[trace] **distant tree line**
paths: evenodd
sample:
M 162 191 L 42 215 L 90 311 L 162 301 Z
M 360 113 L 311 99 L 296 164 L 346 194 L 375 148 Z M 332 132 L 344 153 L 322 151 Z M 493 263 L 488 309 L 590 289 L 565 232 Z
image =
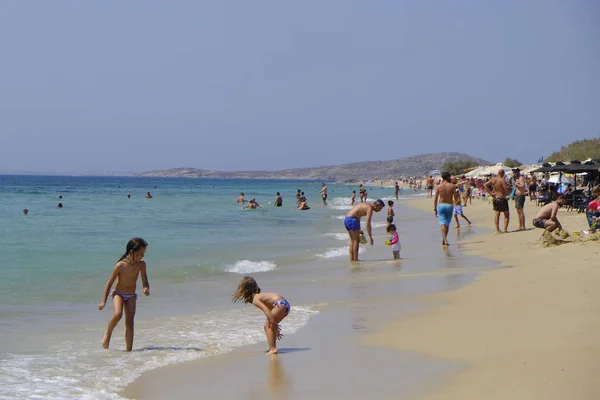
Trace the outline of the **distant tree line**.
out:
M 447 172 L 453 175 L 461 175 L 478 166 L 479 166 L 478 162 L 474 160 L 461 160 L 454 162 L 448 162 L 443 165 L 442 171 Z M 513 168 L 523 165 L 520 161 L 516 160 L 517 159 L 506 158 L 503 164 L 508 167 Z
M 512 168 L 518 167 L 522 165 L 524 165 L 519 161 L 515 159 L 507 158 L 506 158 L 503 163 L 506 166 Z
M 448 172 L 453 175 L 462 175 L 468 170 L 478 166 L 478 162 L 475 160 L 470 160 L 461 160 L 453 162 L 448 162 L 443 165 L 442 170 L 444 172 Z
M 560 151 L 552 153 L 549 157 L 545 158 L 547 162 L 555 162 L 562 161 L 569 162 L 573 160 L 577 160 L 582 161 L 589 158 L 596 159 L 600 158 L 600 137 L 597 138 L 580 140 L 573 142 L 566 146 L 561 146 Z

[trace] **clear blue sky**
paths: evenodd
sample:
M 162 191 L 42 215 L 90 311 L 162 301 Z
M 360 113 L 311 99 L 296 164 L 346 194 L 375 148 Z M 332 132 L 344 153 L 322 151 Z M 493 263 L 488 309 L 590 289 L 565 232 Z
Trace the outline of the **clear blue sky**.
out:
M 274 169 L 390 159 L 430 152 L 460 151 L 498 163 L 508 156 L 529 164 L 576 139 L 600 137 L 600 2 L 595 0 L 350 1 L 344 0 L 280 2 L 236 1 L 5 1 L 0 10 L 0 170 L 60 172 L 141 171 L 185 166 L 226 170 Z

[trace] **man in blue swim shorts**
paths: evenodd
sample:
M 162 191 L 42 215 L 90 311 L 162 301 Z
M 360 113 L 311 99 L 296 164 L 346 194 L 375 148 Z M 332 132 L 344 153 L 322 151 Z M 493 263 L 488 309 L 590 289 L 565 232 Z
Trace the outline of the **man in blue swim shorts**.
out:
M 371 246 L 374 243 L 371 232 L 371 220 L 373 212 L 380 212 L 384 207 L 384 203 L 380 198 L 372 204 L 366 202 L 362 202 L 354 206 L 346 215 L 344 221 L 344 225 L 349 234 L 350 240 L 349 252 L 350 256 L 350 261 L 354 262 L 358 261 L 358 254 L 360 239 L 360 218 L 366 216 L 367 218 L 366 224 L 368 237 L 369 236 Z
M 442 174 L 442 182 L 438 184 L 435 190 L 434 201 L 434 212 L 440 223 L 442 236 L 442 245 L 445 246 L 449 245 L 447 238 L 448 231 L 453 215 L 456 192 L 456 185 L 450 182 L 452 176 L 447 171 Z M 460 198 L 458 198 L 458 202 L 460 202 Z

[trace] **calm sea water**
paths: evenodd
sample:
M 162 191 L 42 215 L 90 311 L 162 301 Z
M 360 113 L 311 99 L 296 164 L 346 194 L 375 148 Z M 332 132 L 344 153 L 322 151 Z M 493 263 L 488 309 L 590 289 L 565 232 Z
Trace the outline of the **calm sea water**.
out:
M 347 238 L 340 220 L 349 206 L 350 186 L 329 184 L 330 207 L 320 206 L 320 182 L 294 181 L 217 180 L 108 177 L 0 176 L 0 274 L 0 398 L 75 398 L 102 399 L 119 398 L 118 391 L 143 371 L 169 364 L 225 352 L 239 346 L 263 340 L 262 319 L 247 309 L 229 303 L 230 296 L 241 276 L 253 273 L 261 285 L 279 279 L 291 282 L 322 275 L 332 260 L 347 259 Z M 99 343 L 112 309 L 110 303 L 102 313 L 97 310 L 105 284 L 115 263 L 124 251 L 127 241 L 134 236 L 143 237 L 149 244 L 146 254 L 152 296 L 139 298 L 134 349 L 130 357 L 121 357 L 124 346 L 122 322 L 115 331 L 109 352 L 101 351 Z M 316 310 L 314 304 L 294 304 L 294 311 L 285 322 L 285 332 L 291 333 L 305 325 Z M 235 201 L 240 191 L 262 204 L 264 209 L 243 210 Z M 312 207 L 310 211 L 297 211 L 294 194 L 298 188 L 305 191 Z M 277 190 L 283 194 L 284 204 L 280 209 L 272 206 Z M 375 197 L 391 194 L 389 189 L 375 188 L 369 192 Z M 382 212 L 374 226 L 383 227 L 385 216 Z M 148 190 L 155 198 L 143 198 Z M 30 214 L 22 215 L 25 207 Z M 57 209 L 59 201 L 65 206 Z

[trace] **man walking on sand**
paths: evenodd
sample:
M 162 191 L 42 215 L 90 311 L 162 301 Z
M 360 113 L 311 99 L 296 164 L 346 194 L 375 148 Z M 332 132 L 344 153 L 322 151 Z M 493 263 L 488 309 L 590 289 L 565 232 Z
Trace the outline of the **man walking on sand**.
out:
M 377 199 L 373 204 L 362 202 L 353 207 L 346 215 L 344 222 L 344 226 L 348 232 L 350 239 L 349 253 L 351 262 L 355 262 L 359 261 L 358 256 L 361 229 L 360 226 L 360 218 L 366 216 L 367 220 L 366 221 L 367 233 L 369 237 L 371 246 L 374 244 L 371 231 L 371 220 L 373 213 L 381 211 L 384 207 L 384 203 L 381 199 Z
M 509 206 L 506 196 L 511 192 L 505 179 L 505 173 L 503 169 L 499 169 L 497 176 L 485 183 L 484 188 L 493 198 L 493 208 L 495 212 L 495 225 L 497 233 L 502 233 L 499 228 L 499 223 L 500 213 L 504 213 L 504 233 L 508 233 L 509 217 Z
M 526 198 L 528 192 L 527 188 L 527 184 L 524 176 L 520 174 L 520 170 L 521 169 L 517 168 L 512 169 L 516 187 L 515 198 L 515 206 L 519 219 L 519 226 L 518 231 L 525 231 L 525 223 L 524 206 Z
M 433 197 L 434 181 L 434 179 L 432 175 L 430 175 L 426 182 L 427 194 L 427 198 L 429 198 Z
M 541 208 L 532 222 L 534 226 L 541 229 L 545 229 L 545 232 L 552 232 L 558 228 L 562 229 L 561 225 L 557 218 L 559 207 L 566 204 L 566 197 L 561 194 L 556 200 L 546 205 Z
M 456 193 L 456 185 L 450 182 L 451 176 L 449 172 L 444 172 L 442 175 L 442 182 L 437 185 L 434 197 L 434 209 L 435 215 L 438 219 L 440 224 L 442 237 L 442 246 L 450 245 L 447 240 L 448 229 L 452 219 Z M 458 200 L 460 203 L 460 198 Z

